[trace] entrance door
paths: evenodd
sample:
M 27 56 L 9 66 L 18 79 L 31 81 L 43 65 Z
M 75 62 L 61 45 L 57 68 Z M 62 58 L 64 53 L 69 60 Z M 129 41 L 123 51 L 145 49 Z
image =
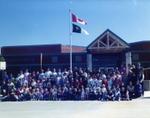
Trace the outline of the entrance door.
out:
M 93 69 L 96 69 L 102 67 L 117 67 L 121 65 L 122 61 L 122 55 L 120 53 L 116 53 L 110 54 L 112 53 L 109 53 L 105 54 L 95 54 L 91 57 L 93 57 L 92 61 Z

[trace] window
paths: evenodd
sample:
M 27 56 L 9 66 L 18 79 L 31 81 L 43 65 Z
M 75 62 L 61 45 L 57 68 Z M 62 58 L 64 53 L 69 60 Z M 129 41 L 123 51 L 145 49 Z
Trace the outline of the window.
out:
M 138 61 L 139 59 L 139 55 L 138 54 L 134 54 L 133 53 L 132 58 L 134 61 Z
M 80 56 L 75 56 L 75 61 L 77 62 L 81 62 L 82 61 L 82 57 Z
M 53 64 L 54 63 L 57 63 L 58 61 L 58 57 L 56 56 L 52 56 L 51 60 Z

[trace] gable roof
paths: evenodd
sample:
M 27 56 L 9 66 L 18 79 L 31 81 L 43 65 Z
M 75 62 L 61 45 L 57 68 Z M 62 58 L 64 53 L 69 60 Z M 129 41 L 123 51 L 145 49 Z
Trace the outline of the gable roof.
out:
M 110 30 L 108 29 L 106 30 L 92 42 L 88 45 L 87 50 L 94 50 L 92 49 L 98 50 L 102 50 L 100 51 L 105 50 L 110 50 L 114 49 L 119 51 L 120 48 L 120 50 L 124 49 L 129 48 L 129 44 L 126 42 L 121 38 Z

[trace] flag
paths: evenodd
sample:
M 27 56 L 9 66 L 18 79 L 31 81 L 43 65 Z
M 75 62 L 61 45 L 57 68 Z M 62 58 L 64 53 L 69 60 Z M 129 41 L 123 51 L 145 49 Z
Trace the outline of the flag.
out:
M 86 30 L 82 28 L 82 30 L 81 31 L 87 35 L 89 35 L 89 34 Z
M 79 24 L 86 25 L 88 23 L 84 20 L 79 18 L 75 15 L 72 13 L 72 22 L 81 23 Z
M 84 29 L 78 26 L 79 25 L 72 24 L 72 32 L 78 33 L 82 33 L 82 32 L 86 34 L 87 35 L 89 35 L 89 33 Z
M 81 29 L 78 25 L 72 24 L 72 32 L 79 33 L 81 33 Z

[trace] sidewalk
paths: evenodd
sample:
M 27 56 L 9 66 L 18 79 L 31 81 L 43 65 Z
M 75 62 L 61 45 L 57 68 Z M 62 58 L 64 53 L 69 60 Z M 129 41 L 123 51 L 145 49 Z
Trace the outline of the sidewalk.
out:
M 145 91 L 144 94 L 144 98 L 150 98 L 150 91 Z

